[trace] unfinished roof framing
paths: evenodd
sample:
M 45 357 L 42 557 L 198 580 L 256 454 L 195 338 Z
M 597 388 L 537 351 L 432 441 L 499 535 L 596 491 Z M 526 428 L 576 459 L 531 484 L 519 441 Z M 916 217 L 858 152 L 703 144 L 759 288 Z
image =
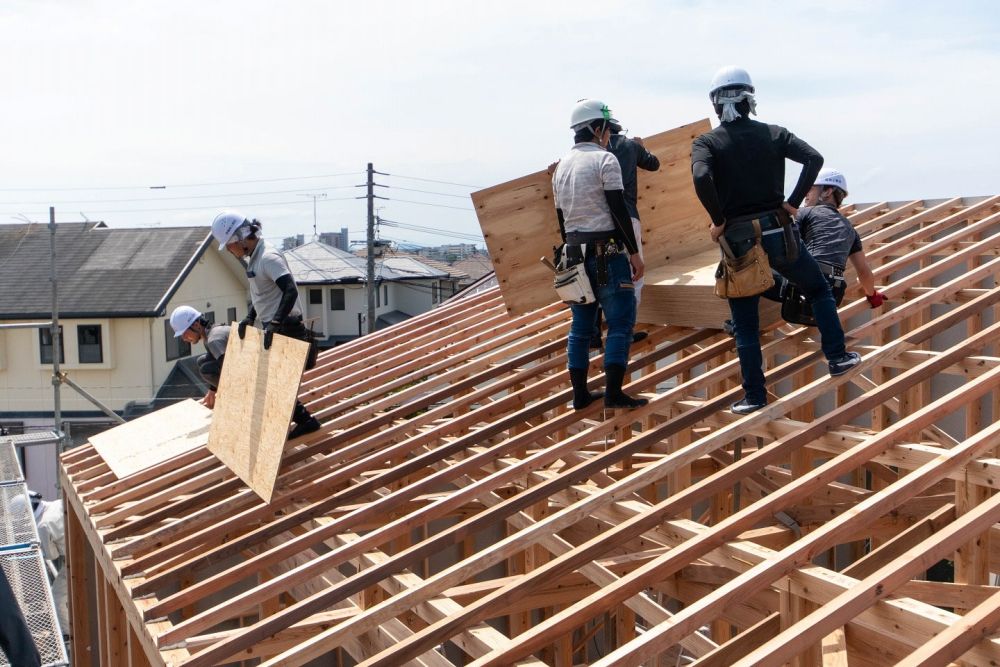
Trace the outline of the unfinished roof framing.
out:
M 700 665 L 941 664 L 960 659 L 968 664 L 1000 664 L 998 590 L 988 578 L 1000 569 L 1000 497 L 992 493 L 1000 482 L 1000 286 L 1000 197 L 872 204 L 845 209 L 863 237 L 870 262 L 890 303 L 872 312 L 863 298 L 849 297 L 840 311 L 853 349 L 863 354 L 863 364 L 842 377 L 828 378 L 814 330 L 776 324 L 763 334 L 770 404 L 741 419 L 725 409 L 742 394 L 732 338 L 715 329 L 646 325 L 650 336 L 632 348 L 630 389 L 651 399 L 636 411 L 572 410 L 564 347 L 570 313 L 559 303 L 514 315 L 494 288 L 326 352 L 303 379 L 300 398 L 325 425 L 286 450 L 272 500 L 267 505 L 203 447 L 119 480 L 90 444 L 63 455 L 76 664 L 208 666 L 258 659 L 265 665 L 299 665 L 330 653 L 338 665 L 674 665 L 681 651 Z M 943 558 L 954 562 L 954 582 L 924 581 L 925 571 Z M 599 359 L 590 366 L 594 387 L 601 384 Z

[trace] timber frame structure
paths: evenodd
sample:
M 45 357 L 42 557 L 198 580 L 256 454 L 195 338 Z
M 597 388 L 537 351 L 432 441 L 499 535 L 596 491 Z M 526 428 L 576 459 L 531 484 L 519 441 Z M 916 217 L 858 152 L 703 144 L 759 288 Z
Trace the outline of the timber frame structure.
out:
M 449 302 L 438 309 L 327 352 L 304 378 L 300 397 L 325 424 L 287 449 L 271 504 L 265 504 L 204 448 L 119 480 L 89 444 L 63 454 L 75 665 L 301 665 L 325 655 L 323 664 L 406 665 L 887 665 L 1000 664 L 1000 589 L 990 586 L 990 572 L 1000 572 L 1000 458 L 1000 285 L 1000 197 L 880 203 L 844 209 L 864 238 L 869 259 L 890 303 L 875 312 L 853 295 L 840 308 L 852 349 L 863 353 L 863 364 L 842 377 L 828 378 L 813 331 L 782 324 L 762 334 L 771 402 L 761 411 L 738 419 L 726 409 L 741 393 L 733 340 L 718 330 L 655 325 L 631 353 L 632 390 L 650 398 L 649 406 L 633 411 L 571 410 L 564 344 L 570 315 L 560 303 L 509 316 L 497 289 Z M 925 572 L 944 558 L 954 563 L 954 581 L 925 581 Z M 599 387 L 600 360 L 592 361 L 591 379 Z

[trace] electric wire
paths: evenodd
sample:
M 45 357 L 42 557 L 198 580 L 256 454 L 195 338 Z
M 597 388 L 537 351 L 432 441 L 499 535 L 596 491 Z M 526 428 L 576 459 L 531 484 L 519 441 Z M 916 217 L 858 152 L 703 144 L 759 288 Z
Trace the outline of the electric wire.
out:
M 393 173 L 387 175 L 397 178 L 442 184 L 468 188 L 481 189 L 485 187 L 485 186 L 451 182 L 449 181 L 408 176 Z
M 28 187 L 22 188 L 12 187 L 0 188 L 0 192 L 29 192 L 33 191 L 52 192 L 88 191 L 130 190 L 139 189 L 146 190 L 150 189 L 173 188 L 208 187 L 220 185 L 230 185 L 254 183 L 276 182 L 340 177 L 357 175 L 365 173 L 361 171 L 354 171 L 345 173 L 260 179 L 252 179 L 229 181 L 214 181 L 198 183 L 189 183 L 158 185 L 154 186 L 146 185 L 85 187 L 81 186 L 71 187 Z

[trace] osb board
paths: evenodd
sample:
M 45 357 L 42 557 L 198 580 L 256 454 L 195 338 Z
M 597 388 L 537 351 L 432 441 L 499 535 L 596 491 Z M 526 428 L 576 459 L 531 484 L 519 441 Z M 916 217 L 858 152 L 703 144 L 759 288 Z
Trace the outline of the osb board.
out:
M 307 343 L 276 334 L 269 350 L 263 350 L 263 332 L 248 326 L 244 340 L 232 334 L 228 342 L 207 447 L 230 469 L 264 500 L 269 503 L 274 488 L 308 350 Z
M 151 467 L 206 444 L 213 411 L 193 400 L 187 399 L 110 429 L 90 437 L 90 441 L 115 475 L 120 479 Z
M 714 247 L 698 254 L 673 260 L 669 263 L 647 273 L 637 318 L 638 322 L 705 328 L 721 328 L 724 321 L 731 318 L 728 302 L 714 295 L 715 272 L 720 257 L 718 246 Z M 767 326 L 780 318 L 780 304 L 761 298 L 759 307 L 761 327 Z
M 560 242 L 549 174 L 543 170 L 527 176 L 474 193 L 472 197 L 508 312 L 521 315 L 558 299 L 552 285 L 552 272 L 538 261 L 543 256 L 551 256 L 552 247 Z M 713 245 L 707 231 L 710 221 L 694 192 L 690 168 L 691 141 L 712 128 L 706 119 L 659 134 L 643 138 L 646 146 L 662 162 L 658 172 L 638 171 L 638 206 L 643 229 L 644 258 L 648 270 L 656 269 L 674 260 L 704 251 Z M 567 145 L 573 139 L 567 135 Z

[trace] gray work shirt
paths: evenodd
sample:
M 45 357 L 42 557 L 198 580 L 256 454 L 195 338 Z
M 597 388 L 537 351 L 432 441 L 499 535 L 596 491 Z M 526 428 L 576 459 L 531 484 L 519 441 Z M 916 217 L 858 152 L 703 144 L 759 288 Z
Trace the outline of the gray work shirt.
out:
M 834 207 L 824 204 L 811 207 L 804 207 L 799 210 L 796 217 L 805 246 L 814 259 L 837 267 L 844 268 L 850 255 L 862 250 L 862 243 L 859 235 L 848 220 Z
M 282 253 L 261 239 L 250 257 L 247 269 L 252 304 L 261 323 L 269 322 L 274 318 L 284 294 L 275 282 L 282 276 L 292 274 Z M 288 316 L 302 316 L 301 300 L 297 299 Z
M 225 354 L 231 329 L 230 325 L 214 325 L 208 331 L 205 342 L 205 347 L 209 355 L 213 358 L 218 360 Z

